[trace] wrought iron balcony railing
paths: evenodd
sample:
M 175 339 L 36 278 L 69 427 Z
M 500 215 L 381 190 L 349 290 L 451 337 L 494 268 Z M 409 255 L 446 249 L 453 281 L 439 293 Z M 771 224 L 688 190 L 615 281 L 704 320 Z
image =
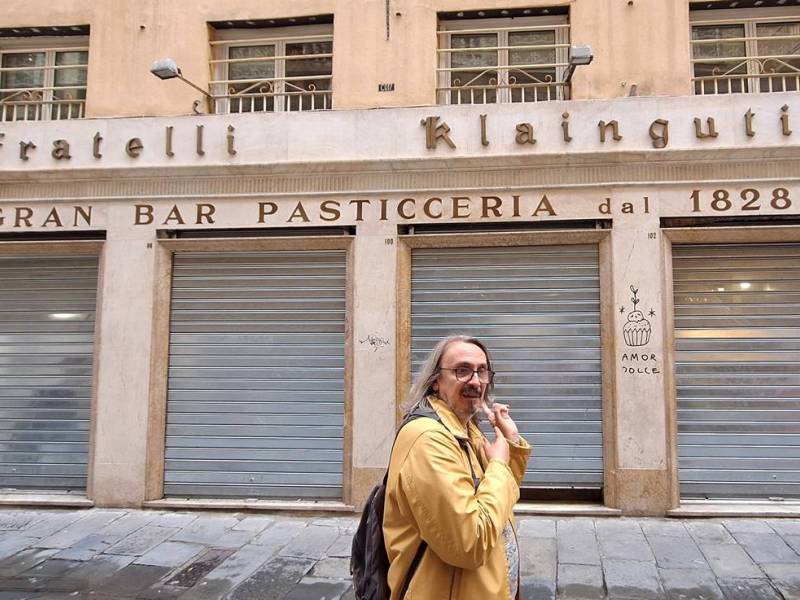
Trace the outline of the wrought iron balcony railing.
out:
M 62 48 L 30 49 L 0 51 L 0 121 L 29 121 L 75 119 L 85 117 L 85 108 L 88 47 L 66 47 Z
M 210 84 L 215 113 L 271 112 L 325 110 L 332 108 L 332 34 L 289 37 L 215 41 L 211 42 L 215 57 L 210 61 L 212 77 Z
M 466 29 L 445 29 L 438 31 L 439 39 L 437 78 L 437 103 L 442 104 L 477 104 L 560 100 L 570 96 L 566 92 L 568 85 L 562 81 L 568 65 L 569 41 L 569 24 Z
M 795 21 L 768 19 L 758 19 L 693 22 L 692 27 L 692 56 L 694 93 L 698 95 L 790 91 L 800 91 L 800 14 Z

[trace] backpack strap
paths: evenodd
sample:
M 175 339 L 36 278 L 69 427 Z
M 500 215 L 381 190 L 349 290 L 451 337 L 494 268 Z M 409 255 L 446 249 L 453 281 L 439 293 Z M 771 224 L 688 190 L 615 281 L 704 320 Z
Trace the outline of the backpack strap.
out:
M 427 542 L 422 540 L 405 576 L 400 590 L 399 599 L 403 600 L 412 579 L 427 548 Z M 441 423 L 441 419 L 434 411 L 433 414 L 424 414 L 412 413 L 405 418 L 398 429 L 392 448 L 392 452 L 401 428 L 410 422 L 419 418 L 430 418 Z M 459 445 L 465 453 L 470 470 L 476 493 L 480 482 L 474 471 L 468 449 L 468 441 L 464 439 L 456 438 Z M 388 467 L 382 483 L 386 486 L 388 479 Z

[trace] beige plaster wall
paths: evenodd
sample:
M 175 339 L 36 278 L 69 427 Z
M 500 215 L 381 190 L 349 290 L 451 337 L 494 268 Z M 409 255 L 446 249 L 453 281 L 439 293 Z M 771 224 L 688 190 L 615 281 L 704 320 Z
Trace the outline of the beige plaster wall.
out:
M 277 0 L 269 3 L 247 0 L 195 3 L 188 0 L 68 0 L 55 5 L 45 0 L 7 0 L 4 4 L 0 27 L 89 24 L 91 28 L 87 116 L 179 115 L 191 113 L 192 102 L 201 95 L 177 80 L 160 81 L 148 72 L 154 59 L 174 57 L 186 77 L 206 89 L 209 79 L 209 21 L 297 17 L 324 14 L 334 14 L 334 106 L 339 109 L 391 106 L 431 105 L 435 103 L 437 27 L 437 13 L 443 11 L 570 5 L 573 43 L 592 45 L 596 62 L 578 70 L 575 80 L 574 98 L 608 98 L 628 95 L 634 83 L 639 95 L 681 95 L 690 93 L 688 2 L 681 0 L 668 2 L 607 0 L 395 0 L 390 3 L 388 40 L 386 28 L 386 3 L 382 0 Z M 378 82 L 395 83 L 395 92 L 378 92 Z

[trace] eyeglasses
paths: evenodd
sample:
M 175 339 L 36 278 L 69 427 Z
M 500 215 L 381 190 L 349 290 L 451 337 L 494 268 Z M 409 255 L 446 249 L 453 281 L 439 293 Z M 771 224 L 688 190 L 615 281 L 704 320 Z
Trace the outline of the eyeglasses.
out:
M 474 374 L 477 374 L 478 378 L 481 383 L 490 383 L 493 379 L 495 372 L 485 368 L 481 368 L 474 370 L 469 367 L 463 366 L 452 368 L 446 368 L 440 367 L 439 370 L 444 370 L 453 371 L 457 380 L 461 382 L 467 382 L 471 380 Z

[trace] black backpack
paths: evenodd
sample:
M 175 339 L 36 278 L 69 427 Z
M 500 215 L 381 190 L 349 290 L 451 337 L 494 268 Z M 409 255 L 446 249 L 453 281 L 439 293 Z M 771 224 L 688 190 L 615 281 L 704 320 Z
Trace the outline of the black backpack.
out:
M 383 527 L 384 506 L 388 473 L 388 467 L 381 484 L 375 486 L 367 500 L 357 529 L 354 535 L 351 552 L 350 570 L 352 577 L 356 600 L 389 600 L 391 595 L 388 580 L 389 560 L 384 538 Z M 402 600 L 427 547 L 427 543 L 423 539 L 405 577 L 398 597 Z M 415 419 L 425 417 L 441 421 L 436 412 L 421 414 L 412 413 L 403 422 L 398 430 Z M 478 481 L 473 471 L 473 481 L 477 490 Z

